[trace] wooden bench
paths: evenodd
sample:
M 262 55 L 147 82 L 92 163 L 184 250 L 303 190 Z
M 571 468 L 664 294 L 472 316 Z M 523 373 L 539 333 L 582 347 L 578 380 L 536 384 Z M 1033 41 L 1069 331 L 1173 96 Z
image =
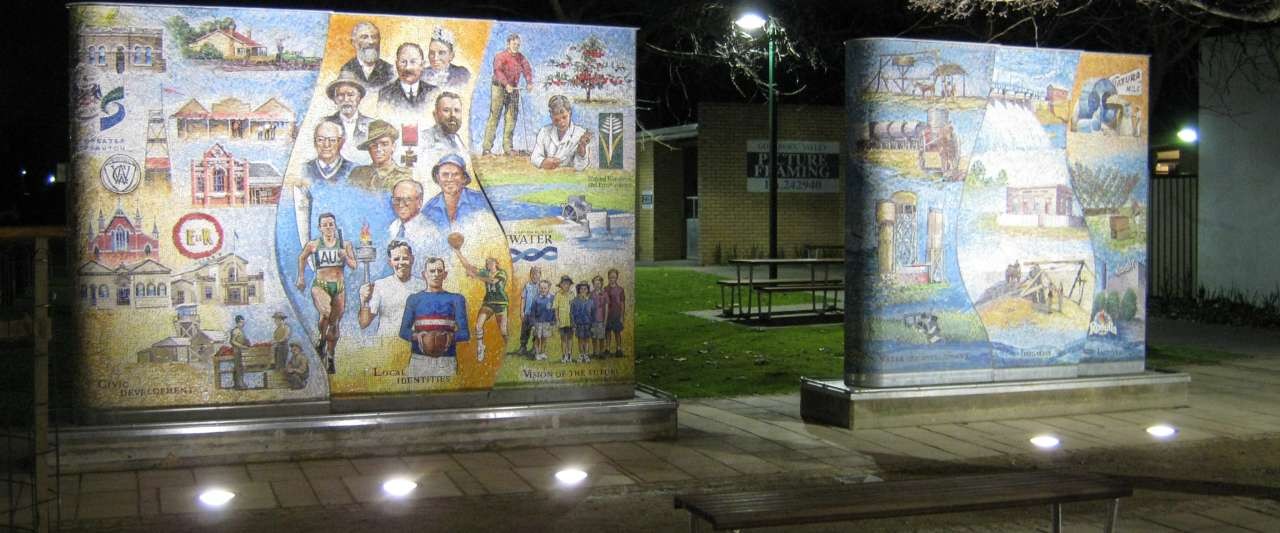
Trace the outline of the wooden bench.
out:
M 805 258 L 825 258 L 829 257 L 836 258 L 843 258 L 844 254 L 844 245 L 804 245 Z
M 1061 504 L 1086 501 L 1111 500 L 1105 531 L 1112 532 L 1117 524 L 1119 498 L 1132 496 L 1132 488 L 1122 481 L 1099 475 L 1046 471 L 1039 471 L 841 485 L 727 493 L 676 495 L 674 501 L 675 507 L 689 510 L 691 531 L 735 530 L 749 528 L 794 525 L 943 513 L 977 511 L 1041 505 L 1050 505 L 1052 532 L 1061 532 Z
M 716 281 L 720 289 L 722 315 L 727 316 L 735 316 L 735 309 L 744 310 L 740 289 L 746 288 L 748 296 L 754 288 L 778 285 L 806 284 L 814 282 L 809 278 L 771 278 L 769 279 L 755 279 L 745 280 L 723 279 Z M 750 315 L 751 305 L 749 296 L 745 308 L 746 314 Z
M 758 292 L 757 302 L 759 309 L 759 317 L 763 320 L 767 320 L 774 314 L 772 306 L 773 294 L 777 293 L 800 292 L 809 292 L 811 296 L 811 312 L 821 315 L 827 311 L 827 294 L 831 293 L 835 296 L 834 300 L 838 301 L 840 292 L 844 290 L 843 280 L 834 279 L 792 284 L 766 285 L 753 288 Z M 820 292 L 823 296 L 823 307 L 818 307 L 817 296 Z M 765 295 L 768 296 L 767 311 L 765 304 Z

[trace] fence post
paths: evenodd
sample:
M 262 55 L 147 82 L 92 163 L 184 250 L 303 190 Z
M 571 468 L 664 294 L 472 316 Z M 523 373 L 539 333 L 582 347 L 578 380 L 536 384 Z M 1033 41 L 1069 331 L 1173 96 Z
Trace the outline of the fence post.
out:
M 49 344 L 51 337 L 51 327 L 49 316 L 49 238 L 38 236 L 35 240 L 35 251 L 33 261 L 34 290 L 33 329 L 33 426 L 33 491 L 35 507 L 32 518 L 35 531 L 45 533 L 50 530 L 50 522 L 53 515 L 50 509 L 54 494 L 49 477 L 48 455 L 50 451 L 48 437 L 49 413 Z

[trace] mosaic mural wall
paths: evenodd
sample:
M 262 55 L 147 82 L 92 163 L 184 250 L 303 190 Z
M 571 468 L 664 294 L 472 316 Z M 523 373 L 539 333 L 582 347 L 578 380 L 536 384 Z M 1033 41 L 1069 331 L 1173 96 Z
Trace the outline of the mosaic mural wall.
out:
M 848 189 L 849 228 L 851 302 L 847 333 L 846 380 L 852 385 L 886 386 L 1057 378 L 1143 371 L 1145 352 L 1148 181 L 1147 176 L 1148 63 L 1147 57 L 916 40 L 872 39 L 847 43 L 847 86 L 852 161 Z
M 195 406 L 321 399 L 342 396 L 585 386 L 633 382 L 634 34 L 630 29 L 301 11 L 157 6 L 73 5 L 72 97 L 78 313 L 86 404 L 98 408 Z

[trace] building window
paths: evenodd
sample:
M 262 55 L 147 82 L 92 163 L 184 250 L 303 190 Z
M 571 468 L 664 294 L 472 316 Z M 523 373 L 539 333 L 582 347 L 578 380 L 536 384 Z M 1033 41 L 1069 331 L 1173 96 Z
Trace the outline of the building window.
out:
M 144 246 L 144 251 L 145 255 L 151 255 L 151 248 L 149 244 L 148 244 Z
M 106 59 L 106 50 L 105 46 L 99 46 L 97 50 L 97 59 L 96 63 L 101 66 L 105 66 L 107 64 Z
M 212 287 L 210 287 L 206 286 L 204 290 L 204 299 L 207 300 L 211 300 L 213 297 L 213 291 Z
M 89 287 L 86 285 L 82 284 L 80 287 L 80 296 L 82 300 L 87 298 L 88 294 Z
M 256 289 L 254 285 L 250 284 L 247 288 L 247 297 L 251 299 L 256 297 Z
M 144 296 L 145 292 L 144 284 L 138 283 L 135 287 L 135 296 L 139 297 Z
M 239 191 L 243 191 L 244 189 L 243 176 L 238 175 L 234 177 L 235 186 L 235 190 Z
M 167 285 L 163 283 L 159 283 L 161 284 L 158 284 L 158 292 L 160 296 L 166 296 L 167 294 Z
M 146 291 L 147 296 L 156 296 L 157 294 L 157 290 L 155 285 L 150 283 L 147 286 L 147 293 Z
M 152 58 L 152 48 L 147 46 L 144 50 L 144 64 L 151 65 L 153 61 Z
M 109 292 L 107 285 L 100 285 L 99 288 L 99 297 L 104 299 L 108 298 Z
M 141 46 L 135 45 L 132 50 L 132 63 L 136 65 L 141 64 L 142 60 L 142 50 Z
M 205 188 L 205 179 L 203 175 L 196 175 L 195 186 L 195 190 L 198 191 L 203 192 Z
M 238 272 L 234 265 L 228 268 L 227 275 L 227 279 L 229 282 L 233 282 L 237 281 L 238 276 Z
M 126 251 L 129 249 L 128 242 L 128 232 L 122 228 L 118 228 L 113 231 L 113 251 Z
M 214 173 L 213 192 L 225 192 L 225 177 L 226 173 L 224 168 L 215 168 Z

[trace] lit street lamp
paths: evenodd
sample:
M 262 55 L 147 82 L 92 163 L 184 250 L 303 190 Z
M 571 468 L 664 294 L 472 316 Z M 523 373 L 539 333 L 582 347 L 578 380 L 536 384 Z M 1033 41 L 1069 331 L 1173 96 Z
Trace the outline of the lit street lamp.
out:
M 767 95 L 769 119 L 768 189 L 769 193 L 769 256 L 774 259 L 779 258 L 778 247 L 778 177 L 777 166 L 778 124 L 776 100 L 777 89 L 775 82 L 776 51 L 775 47 L 776 23 L 771 16 L 767 18 L 753 12 L 746 12 L 735 21 L 735 25 L 748 32 L 764 28 L 768 48 Z M 777 264 L 771 264 L 769 268 L 770 278 L 777 278 Z

